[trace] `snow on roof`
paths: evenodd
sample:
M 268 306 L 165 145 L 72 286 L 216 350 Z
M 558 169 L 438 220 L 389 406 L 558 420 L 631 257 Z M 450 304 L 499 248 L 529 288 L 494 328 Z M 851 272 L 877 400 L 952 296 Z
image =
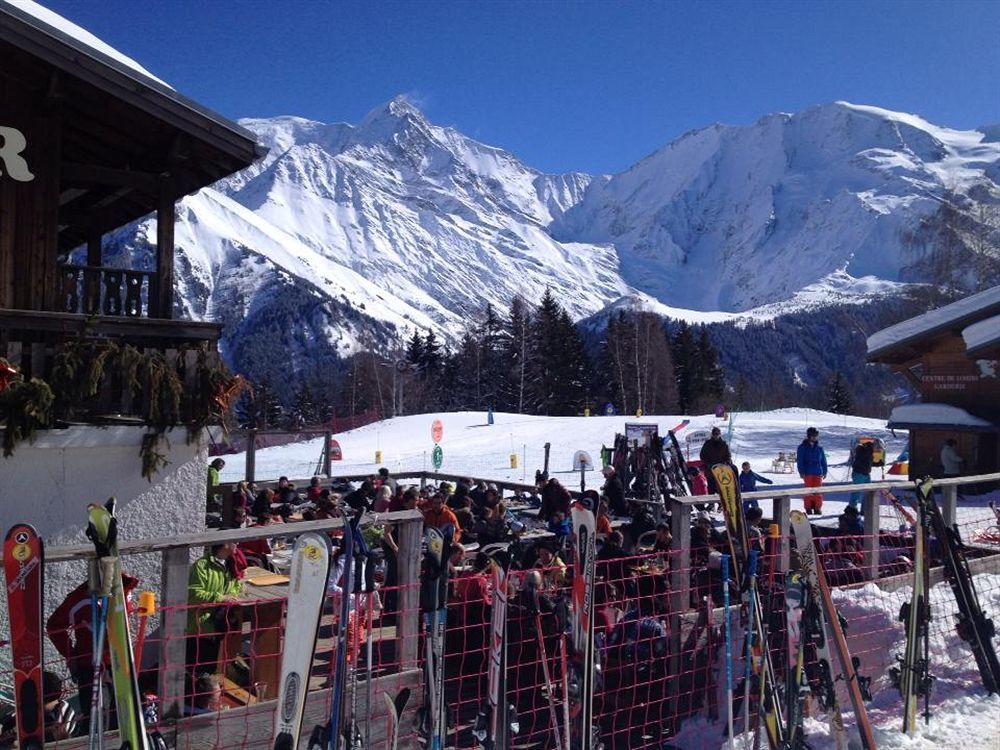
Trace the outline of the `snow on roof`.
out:
M 161 85 L 171 89 L 170 85 L 156 77 L 131 58 L 123 54 L 84 29 L 32 0 L 0 0 L 0 4 L 8 5 L 27 14 L 36 20 L 74 41 L 79 45 L 108 58 Z
M 947 429 L 956 428 L 968 430 L 995 430 L 997 426 L 985 419 L 970 414 L 962 408 L 948 404 L 932 403 L 920 403 L 894 407 L 887 425 L 888 429 L 909 429 L 914 427 Z
M 957 301 L 953 303 L 899 323 L 877 332 L 867 339 L 868 356 L 871 358 L 902 345 L 955 326 L 974 322 L 976 317 L 1000 312 L 1000 285 Z
M 1000 314 L 969 326 L 963 330 L 962 334 L 968 351 L 971 355 L 976 350 L 994 346 L 1000 346 Z

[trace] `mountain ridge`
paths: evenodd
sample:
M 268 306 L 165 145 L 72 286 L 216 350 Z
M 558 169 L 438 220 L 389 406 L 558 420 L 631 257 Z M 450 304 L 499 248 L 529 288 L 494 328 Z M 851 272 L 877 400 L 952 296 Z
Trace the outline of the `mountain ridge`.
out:
M 550 287 L 575 321 L 627 307 L 638 307 L 697 322 L 763 320 L 836 301 L 860 303 L 932 280 L 970 288 L 983 281 L 975 273 L 983 247 L 995 254 L 998 218 L 976 219 L 975 210 L 1000 207 L 1000 144 L 986 132 L 942 128 L 914 115 L 837 101 L 793 113 L 771 113 L 746 126 L 715 124 L 689 131 L 615 175 L 547 174 L 520 162 L 512 152 L 472 140 L 453 128 L 435 125 L 402 96 L 372 109 L 358 124 L 320 122 L 291 115 L 240 120 L 271 150 L 260 162 L 182 201 L 177 209 L 178 313 L 199 319 L 214 315 L 224 323 L 223 349 L 234 366 L 262 348 L 262 319 L 274 343 L 304 356 L 303 369 L 317 356 L 343 357 L 374 345 L 392 350 L 416 329 L 454 342 L 486 303 L 502 311 L 517 294 L 532 304 Z M 149 217 L 114 234 L 107 254 L 142 265 L 151 262 L 156 220 Z M 938 221 L 942 206 L 953 212 L 947 222 Z

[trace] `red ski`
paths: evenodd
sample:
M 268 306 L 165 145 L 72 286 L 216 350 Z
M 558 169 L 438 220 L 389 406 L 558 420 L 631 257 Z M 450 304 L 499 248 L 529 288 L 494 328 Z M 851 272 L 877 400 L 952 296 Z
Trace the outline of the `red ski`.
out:
M 42 626 L 43 552 L 42 541 L 33 527 L 26 524 L 17 524 L 8 531 L 4 543 L 3 556 L 12 644 L 18 745 L 23 750 L 42 750 L 44 742 L 44 708 L 42 678 Z

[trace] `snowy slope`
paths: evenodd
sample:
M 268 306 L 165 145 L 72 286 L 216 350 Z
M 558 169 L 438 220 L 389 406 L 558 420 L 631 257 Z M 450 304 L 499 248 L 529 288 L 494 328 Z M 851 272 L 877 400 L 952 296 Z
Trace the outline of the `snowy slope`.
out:
M 656 422 L 663 433 L 677 425 L 683 417 L 671 415 L 635 417 L 548 417 L 502 413 L 495 414 L 495 425 L 489 426 L 484 412 L 455 412 L 437 415 L 420 414 L 384 420 L 337 436 L 345 456 L 334 471 L 352 473 L 373 471 L 381 464 L 393 471 L 430 468 L 430 422 L 440 417 L 445 430 L 441 444 L 444 454 L 442 471 L 489 478 L 532 481 L 535 468 L 542 468 L 545 443 L 550 443 L 550 472 L 567 472 L 566 484 L 572 484 L 572 457 L 577 450 L 587 450 L 596 461 L 602 445 L 611 445 L 616 432 L 623 432 L 626 422 Z M 885 420 L 846 416 L 808 409 L 792 408 L 766 412 L 735 413 L 732 446 L 735 462 L 750 461 L 756 472 L 772 477 L 779 484 L 798 484 L 798 475 L 770 474 L 771 462 L 780 451 L 793 454 L 809 426 L 817 426 L 831 466 L 830 479 L 849 479 L 847 467 L 836 467 L 847 459 L 851 440 L 861 433 L 877 436 L 886 441 L 889 456 L 895 457 L 906 446 L 906 433 L 894 435 L 885 428 Z M 323 444 L 321 440 L 261 450 L 256 453 L 257 477 L 274 478 L 281 475 L 304 477 L 313 474 Z M 677 434 L 680 441 L 695 457 L 711 426 L 718 423 L 726 433 L 729 423 L 707 415 L 691 417 L 691 424 Z M 226 481 L 243 476 L 242 454 L 229 457 L 222 476 Z M 518 454 L 518 469 L 510 469 L 509 454 Z M 383 464 L 373 463 L 376 450 L 382 452 Z M 601 481 L 596 473 L 592 480 L 595 485 Z

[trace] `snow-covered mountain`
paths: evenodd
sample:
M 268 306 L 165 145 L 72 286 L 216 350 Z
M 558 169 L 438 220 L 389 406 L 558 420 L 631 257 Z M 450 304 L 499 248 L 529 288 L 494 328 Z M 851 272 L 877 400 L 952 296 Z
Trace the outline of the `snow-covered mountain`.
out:
M 844 103 L 817 106 L 797 114 L 772 114 L 749 126 L 712 126 L 686 134 L 617 176 L 546 175 L 525 165 L 507 151 L 476 142 L 453 129 L 434 125 L 402 97 L 372 111 L 360 124 L 325 124 L 294 117 L 243 120 L 271 151 L 260 163 L 180 203 L 177 228 L 179 304 L 185 316 L 223 321 L 227 356 L 238 368 L 278 346 L 313 358 L 390 345 L 417 329 L 455 337 L 488 301 L 503 310 L 515 294 L 535 302 L 549 286 L 575 319 L 631 305 L 699 321 L 769 316 L 835 301 L 873 299 L 906 282 L 930 281 L 945 268 L 954 280 L 971 284 L 978 265 L 969 262 L 1000 223 L 1000 128 L 960 131 L 935 126 L 915 116 Z M 112 244 L 122 254 L 147 254 L 155 238 L 155 218 L 118 232 Z M 942 265 L 941 206 L 951 211 L 951 229 L 959 239 Z

